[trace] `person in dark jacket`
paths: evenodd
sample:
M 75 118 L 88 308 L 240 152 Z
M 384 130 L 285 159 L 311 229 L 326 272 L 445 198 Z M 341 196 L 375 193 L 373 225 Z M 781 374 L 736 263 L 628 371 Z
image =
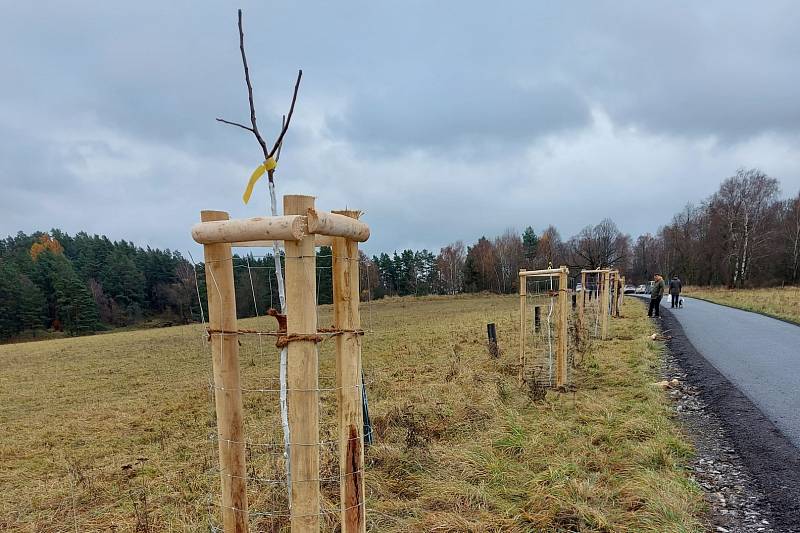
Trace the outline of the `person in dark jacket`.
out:
M 651 297 L 648 312 L 648 317 L 656 316 L 655 317 L 660 319 L 660 301 L 664 293 L 665 285 L 663 278 L 660 274 L 655 274 L 654 281 L 651 291 Z
M 679 298 L 682 288 L 682 283 L 676 274 L 669 283 L 669 292 L 671 296 L 671 308 L 675 308 L 679 307 Z

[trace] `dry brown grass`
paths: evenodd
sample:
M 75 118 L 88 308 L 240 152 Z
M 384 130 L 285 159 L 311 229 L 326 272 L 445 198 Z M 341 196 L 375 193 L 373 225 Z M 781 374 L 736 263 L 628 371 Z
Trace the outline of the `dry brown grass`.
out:
M 466 296 L 379 301 L 363 311 L 366 326 L 373 330 L 365 337 L 364 352 L 376 441 L 367 454 L 368 523 L 370 531 L 557 531 L 660 532 L 701 531 L 702 496 L 682 467 L 691 450 L 674 425 L 664 395 L 649 384 L 655 380 L 661 346 L 647 339 L 652 329 L 638 301 L 626 300 L 626 318 L 612 320 L 612 332 L 627 339 L 594 343 L 576 373 L 577 393 L 551 394 L 536 404 L 516 385 L 516 297 Z M 209 531 L 208 497 L 219 489 L 214 469 L 213 414 L 208 391 L 209 359 L 199 325 L 22 344 L 0 347 L 0 484 L 3 490 L 0 529 L 19 531 Z M 255 440 L 280 440 L 273 395 L 247 395 L 249 437 Z M 268 348 L 260 355 L 255 339 L 245 339 L 241 352 L 246 385 L 270 386 L 276 370 L 276 350 Z M 502 353 L 497 360 L 489 356 L 484 338 L 486 322 L 496 322 Z M 268 458 L 255 456 L 251 473 L 279 475 L 281 466 Z M 252 489 L 253 508 L 281 505 L 281 497 Z M 329 343 L 322 345 L 322 385 L 333 376 Z M 330 431 L 333 412 L 330 398 L 325 398 L 323 430 Z M 268 530 L 276 524 L 254 522 L 253 530 Z M 321 309 L 321 324 L 329 324 L 328 309 Z M 324 466 L 334 473 L 335 465 L 325 458 Z M 249 320 L 242 327 L 255 327 L 259 320 Z
M 684 294 L 690 297 L 695 297 L 730 306 L 794 322 L 800 324 L 800 287 L 784 287 L 753 289 L 729 289 L 722 287 L 696 287 L 685 287 Z

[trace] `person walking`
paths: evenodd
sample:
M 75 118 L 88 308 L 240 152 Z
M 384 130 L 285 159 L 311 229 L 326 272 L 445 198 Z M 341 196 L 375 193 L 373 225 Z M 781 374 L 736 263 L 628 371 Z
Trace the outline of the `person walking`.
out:
M 671 298 L 671 308 L 675 308 L 679 307 L 679 296 L 681 292 L 682 288 L 682 282 L 676 274 L 669 283 L 669 291 Z
M 659 273 L 654 276 L 654 282 L 651 291 L 651 297 L 648 312 L 648 317 L 656 316 L 655 317 L 660 319 L 660 301 L 664 293 L 665 285 L 663 278 Z

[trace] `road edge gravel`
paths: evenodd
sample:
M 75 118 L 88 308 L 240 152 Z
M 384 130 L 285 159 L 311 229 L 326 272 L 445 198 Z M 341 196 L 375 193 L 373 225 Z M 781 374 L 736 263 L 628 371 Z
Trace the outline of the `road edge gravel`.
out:
M 727 437 L 771 507 L 773 523 L 783 532 L 800 532 L 800 453 L 747 396 L 740 391 L 697 351 L 687 337 L 682 327 L 669 310 L 661 306 L 662 330 L 672 337 L 666 343 L 668 349 L 686 373 L 689 383 L 700 390 L 701 396 L 709 408 L 719 417 Z

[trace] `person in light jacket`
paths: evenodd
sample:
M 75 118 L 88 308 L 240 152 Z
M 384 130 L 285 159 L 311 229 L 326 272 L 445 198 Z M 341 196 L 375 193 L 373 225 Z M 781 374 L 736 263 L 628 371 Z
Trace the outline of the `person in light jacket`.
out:
M 669 282 L 669 292 L 671 296 L 671 308 L 675 308 L 679 307 L 679 298 L 682 288 L 682 282 L 676 274 Z

